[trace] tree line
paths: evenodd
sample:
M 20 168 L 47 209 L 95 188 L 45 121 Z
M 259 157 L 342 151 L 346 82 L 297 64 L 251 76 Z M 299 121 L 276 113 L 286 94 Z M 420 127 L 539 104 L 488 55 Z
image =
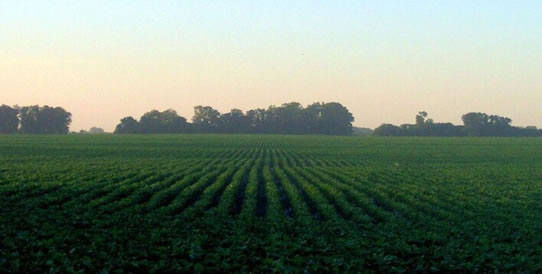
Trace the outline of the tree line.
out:
M 124 117 L 115 128 L 115 134 L 206 133 L 287 134 L 306 134 L 380 136 L 444 136 L 453 137 L 476 136 L 494 136 L 511 137 L 520 136 L 531 137 L 542 136 L 542 130 L 533 126 L 525 127 L 516 127 L 511 125 L 512 119 L 505 117 L 476 112 L 467 113 L 462 116 L 463 125 L 455 125 L 451 123 L 435 123 L 424 110 L 416 115 L 414 124 L 405 124 L 398 126 L 390 124 L 383 124 L 374 130 L 352 127 L 354 118 L 347 108 L 339 103 L 314 103 L 305 107 L 295 101 L 277 106 L 270 106 L 266 109 L 260 108 L 244 112 L 238 108 L 224 114 L 209 106 L 194 106 L 194 114 L 190 122 L 175 111 L 170 109 L 163 111 L 153 110 L 146 113 L 137 120 L 132 117 Z M 23 107 L 0 105 L 0 134 L 68 134 L 71 121 L 71 114 L 61 107 L 40 106 L 36 105 Z M 103 129 L 93 128 L 88 131 L 80 131 L 86 134 L 97 134 L 104 133 Z
M 162 112 L 155 110 L 146 113 L 138 120 L 130 116 L 122 119 L 115 129 L 115 134 L 154 133 L 217 133 L 278 134 L 314 134 L 337 135 L 351 135 L 354 118 L 348 109 L 341 104 L 336 102 L 326 103 L 317 102 L 305 107 L 295 101 L 277 106 L 270 106 L 266 109 L 259 108 L 244 112 L 238 108 L 224 114 L 209 106 L 194 106 L 194 114 L 190 123 L 175 111 L 170 109 Z
M 452 137 L 475 136 L 480 137 L 484 136 L 491 137 L 533 137 L 542 136 L 542 131 L 533 126 L 525 127 L 516 127 L 511 125 L 512 119 L 496 115 L 490 115 L 483 113 L 475 112 L 467 113 L 462 116 L 463 125 L 455 125 L 451 123 L 436 123 L 431 119 L 427 118 L 427 112 L 423 111 L 417 114 L 415 118 L 415 124 L 405 124 L 398 126 L 390 124 L 383 124 L 379 127 L 375 129 L 373 134 L 376 136 L 443 136 Z
M 21 107 L 17 106 L 11 107 L 3 104 L 0 108 L 0 134 L 13 134 L 17 133 L 30 134 L 67 134 L 69 131 L 69 126 L 71 122 L 71 113 L 68 112 L 60 107 L 38 106 L 39 105 Z

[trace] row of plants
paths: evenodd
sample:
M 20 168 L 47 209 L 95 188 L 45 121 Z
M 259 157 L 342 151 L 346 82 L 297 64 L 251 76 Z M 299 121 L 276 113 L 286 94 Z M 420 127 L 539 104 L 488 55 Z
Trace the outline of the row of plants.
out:
M 533 140 L 491 140 L 493 144 L 481 144 L 479 140 L 358 139 L 308 136 L 49 136 L 40 137 L 25 136 L 20 139 L 4 138 L 0 144 L 0 254 L 0 272 L 208 272 L 212 271 L 277 272 L 535 272 L 541 268 L 542 224 L 539 219 L 542 170 L 537 164 L 542 158 Z M 502 166 L 507 157 L 515 161 Z

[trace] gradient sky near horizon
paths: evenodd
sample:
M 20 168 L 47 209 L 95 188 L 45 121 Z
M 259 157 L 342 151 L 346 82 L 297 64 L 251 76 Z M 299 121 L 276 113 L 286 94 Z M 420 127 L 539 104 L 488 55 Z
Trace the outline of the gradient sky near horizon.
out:
M 412 123 L 417 112 L 425 109 L 436 122 L 461 123 L 461 115 L 472 110 L 511 117 L 515 126 L 542 125 L 542 1 L 455 0 L 413 1 L 396 0 L 372 1 L 186 1 L 100 0 L 88 1 L 66 0 L 30 1 L 0 0 L 0 104 L 63 106 L 73 114 L 72 130 L 87 129 L 94 125 L 112 131 L 122 117 L 131 116 L 138 118 L 147 110 L 172 108 L 190 120 L 195 105 L 210 105 L 225 113 L 234 107 L 245 110 L 296 101 L 305 105 L 318 101 L 338 101 L 347 106 L 356 118 L 354 125 L 373 128 L 383 123 Z

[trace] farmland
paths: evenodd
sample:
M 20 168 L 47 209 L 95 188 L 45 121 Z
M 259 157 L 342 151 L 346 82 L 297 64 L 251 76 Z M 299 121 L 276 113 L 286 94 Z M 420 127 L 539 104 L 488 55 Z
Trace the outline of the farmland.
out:
M 252 135 L 110 135 L 96 136 L 70 135 L 66 136 L 0 136 L 0 272 L 149 272 L 215 271 L 294 272 L 350 271 L 361 270 L 378 272 L 429 271 L 491 271 L 534 272 L 542 270 L 542 138 L 377 138 Z

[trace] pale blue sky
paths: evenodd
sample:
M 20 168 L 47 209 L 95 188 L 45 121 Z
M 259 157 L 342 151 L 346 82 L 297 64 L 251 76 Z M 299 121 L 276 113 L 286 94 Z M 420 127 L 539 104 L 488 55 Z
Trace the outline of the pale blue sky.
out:
M 147 110 L 173 108 L 189 119 L 194 105 L 209 104 L 224 112 L 235 107 L 246 109 L 293 101 L 307 104 L 317 101 L 338 101 L 346 105 L 356 117 L 355 125 L 373 127 L 385 122 L 398 123 L 412 122 L 416 111 L 425 110 L 437 121 L 460 123 L 460 115 L 471 110 L 510 116 L 517 125 L 542 125 L 542 1 L 219 1 L 18 1 L 0 0 L 0 103 L 62 105 L 73 113 L 73 130 L 97 125 L 111 131 L 120 118 L 128 115 L 139 116 Z

